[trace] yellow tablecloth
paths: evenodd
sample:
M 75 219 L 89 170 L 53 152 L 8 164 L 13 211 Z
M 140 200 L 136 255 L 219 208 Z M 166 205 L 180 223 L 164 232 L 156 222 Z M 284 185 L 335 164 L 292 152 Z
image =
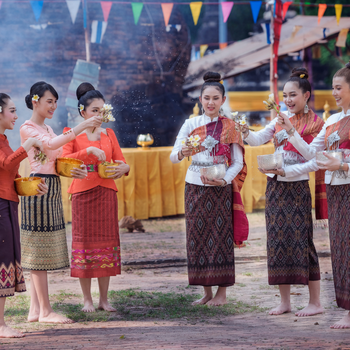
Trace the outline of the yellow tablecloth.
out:
M 175 215 L 184 213 L 184 191 L 186 171 L 191 162 L 186 159 L 179 164 L 172 164 L 169 158 L 172 147 L 155 147 L 148 150 L 142 150 L 138 148 L 126 148 L 122 149 L 125 158 L 131 169 L 129 175 L 115 181 L 118 189 L 119 218 L 129 215 L 137 219 L 146 219 L 150 217 L 158 217 Z M 257 160 L 257 155 L 274 153 L 274 146 L 270 143 L 257 147 L 245 146 L 245 157 L 248 169 L 248 173 L 241 194 L 247 214 L 258 208 L 264 208 L 265 200 L 266 176 L 258 171 Z M 64 213 L 66 222 L 71 222 L 71 203 L 68 198 L 67 191 L 72 179 L 61 177 Z M 29 176 L 29 163 L 26 159 L 21 165 L 20 172 L 21 176 Z M 310 182 L 311 191 L 314 199 L 314 174 L 312 172 Z

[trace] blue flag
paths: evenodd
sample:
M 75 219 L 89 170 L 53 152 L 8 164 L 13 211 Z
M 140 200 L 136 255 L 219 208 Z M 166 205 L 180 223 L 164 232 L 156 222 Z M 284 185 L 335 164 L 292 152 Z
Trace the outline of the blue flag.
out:
M 250 4 L 253 16 L 254 22 L 255 23 L 256 23 L 258 16 L 262 3 L 262 1 L 250 1 Z
M 30 1 L 31 7 L 32 5 L 32 10 L 33 10 L 36 21 L 38 21 L 40 17 L 42 11 L 43 5 L 43 1 Z

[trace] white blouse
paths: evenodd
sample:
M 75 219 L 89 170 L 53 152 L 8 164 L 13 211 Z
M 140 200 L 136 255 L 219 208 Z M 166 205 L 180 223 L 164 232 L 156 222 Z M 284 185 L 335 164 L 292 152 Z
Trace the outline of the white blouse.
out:
M 309 172 L 317 171 L 319 169 L 315 160 L 308 161 L 303 157 L 299 155 L 294 152 L 284 150 L 284 144 L 275 149 L 274 154 L 284 153 L 284 159 L 285 163 L 284 169 L 286 177 L 277 176 L 277 181 L 288 182 L 293 182 L 298 181 L 309 180 Z M 272 139 L 275 133 L 275 126 L 277 122 L 277 118 L 275 118 L 263 129 L 257 132 L 249 132 L 248 136 L 244 140 L 251 146 L 259 146 L 266 143 Z M 288 117 L 290 118 L 295 114 L 288 113 Z M 274 174 L 265 174 L 270 177 L 274 177 Z M 284 138 L 288 138 L 288 133 Z M 292 165 L 288 165 L 288 163 L 292 163 Z
M 343 110 L 339 113 L 333 114 L 328 118 L 319 134 L 318 134 L 310 144 L 307 144 L 302 138 L 295 130 L 294 134 L 288 139 L 298 151 L 307 159 L 315 159 L 316 154 L 317 152 L 325 150 L 325 142 L 326 128 L 330 125 L 336 123 L 345 117 L 350 115 L 350 109 L 345 113 Z M 339 172 L 334 172 L 326 171 L 325 178 L 325 184 L 337 185 L 350 184 L 350 165 L 348 172 L 342 172 L 344 176 L 339 177 L 337 174 Z
M 182 148 L 181 141 L 187 138 L 194 129 L 198 127 L 203 126 L 213 121 L 214 122 L 218 120 L 218 116 L 212 120 L 204 114 L 203 115 L 186 120 L 179 132 L 173 149 L 170 156 L 170 160 L 174 163 L 179 163 L 180 161 L 178 158 L 178 153 Z M 232 165 L 227 169 L 225 177 L 223 178 L 227 184 L 231 184 L 234 178 L 236 177 L 243 167 L 243 154 L 241 146 L 237 144 L 230 144 L 231 152 Z M 200 178 L 200 173 L 196 171 L 192 171 L 190 167 L 188 168 L 185 180 L 187 183 L 204 186 Z M 213 162 L 213 156 L 209 156 L 206 152 L 201 152 L 192 156 L 192 161 L 199 162 Z M 211 186 L 210 184 L 205 186 Z

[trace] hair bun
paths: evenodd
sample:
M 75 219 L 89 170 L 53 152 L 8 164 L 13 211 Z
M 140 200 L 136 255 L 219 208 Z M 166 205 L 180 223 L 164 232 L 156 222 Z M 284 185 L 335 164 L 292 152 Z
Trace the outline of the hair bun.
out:
M 349 69 L 350 69 L 350 59 L 349 62 L 344 66 Z
M 26 95 L 25 100 L 25 104 L 26 102 L 27 108 L 28 108 L 32 110 L 33 110 L 32 98 L 31 95 L 27 94 L 29 95 Z
M 95 90 L 94 86 L 91 84 L 87 82 L 85 82 L 80 84 L 76 91 L 76 95 L 78 100 L 86 93 L 90 91 L 91 91 Z
M 221 75 L 219 73 L 215 72 L 210 72 L 205 73 L 203 77 L 203 79 L 205 83 L 210 82 L 220 82 L 221 80 Z
M 299 68 L 293 68 L 292 73 L 290 76 L 290 78 L 294 77 L 298 77 L 304 79 L 308 79 L 309 76 L 308 71 L 306 68 L 302 67 L 297 67 Z

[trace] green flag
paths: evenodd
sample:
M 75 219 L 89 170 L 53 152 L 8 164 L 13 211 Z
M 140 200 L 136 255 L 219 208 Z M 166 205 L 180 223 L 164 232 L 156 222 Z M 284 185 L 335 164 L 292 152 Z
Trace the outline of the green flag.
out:
M 135 24 L 137 24 L 143 8 L 143 3 L 131 3 L 134 19 Z

